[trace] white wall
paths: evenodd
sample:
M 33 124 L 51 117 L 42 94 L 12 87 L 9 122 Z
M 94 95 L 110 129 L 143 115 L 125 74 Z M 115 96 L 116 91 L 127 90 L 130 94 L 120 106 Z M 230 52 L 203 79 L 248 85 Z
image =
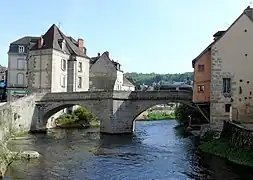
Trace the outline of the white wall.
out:
M 24 75 L 24 82 L 23 86 L 27 86 L 27 77 L 26 79 L 27 65 L 25 60 L 26 58 L 26 56 L 22 54 L 14 53 L 9 53 L 8 56 L 8 86 L 17 86 L 17 81 L 18 83 L 17 77 L 19 73 Z M 22 70 L 19 66 L 18 68 L 18 59 L 23 61 L 22 66 L 23 66 Z M 18 86 L 22 86 L 21 84 Z
M 117 76 L 114 87 L 114 90 L 122 90 L 123 80 L 123 72 L 122 71 L 118 71 L 117 69 Z
M 67 62 L 69 58 L 69 55 L 55 50 L 53 50 L 52 67 L 52 75 L 51 88 L 51 92 L 66 92 L 67 90 L 67 74 L 68 64 Z M 64 70 L 62 70 L 61 65 L 62 59 L 65 59 L 66 61 L 66 69 Z M 61 80 L 62 76 L 65 76 L 65 87 L 62 87 L 61 84 Z
M 75 85 L 76 87 L 76 91 L 88 91 L 89 87 L 89 68 L 90 66 L 89 59 L 87 59 L 83 57 L 76 57 L 77 62 L 76 65 L 76 81 Z M 82 78 L 82 84 L 80 89 L 78 86 L 79 76 L 80 77 Z M 80 72 L 78 72 L 79 61 L 80 62 L 82 63 L 82 71 Z

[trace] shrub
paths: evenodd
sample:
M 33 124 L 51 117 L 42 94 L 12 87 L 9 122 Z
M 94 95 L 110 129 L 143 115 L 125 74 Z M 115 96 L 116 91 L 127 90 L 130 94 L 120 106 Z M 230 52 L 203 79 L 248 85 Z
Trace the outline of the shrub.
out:
M 187 116 L 191 115 L 193 117 L 202 117 L 202 116 L 198 110 L 193 108 L 189 106 L 184 104 L 180 104 L 175 110 L 175 116 L 177 120 L 180 124 L 188 125 L 189 123 L 189 117 Z
M 77 117 L 78 119 L 78 121 L 83 121 L 88 122 L 92 121 L 96 119 L 94 115 L 85 108 L 83 107 L 78 107 L 73 113 L 73 115 Z
M 57 123 L 55 124 L 70 124 L 75 122 L 78 121 L 78 117 L 72 114 L 64 114 L 62 115 L 61 115 L 57 118 L 55 122 Z

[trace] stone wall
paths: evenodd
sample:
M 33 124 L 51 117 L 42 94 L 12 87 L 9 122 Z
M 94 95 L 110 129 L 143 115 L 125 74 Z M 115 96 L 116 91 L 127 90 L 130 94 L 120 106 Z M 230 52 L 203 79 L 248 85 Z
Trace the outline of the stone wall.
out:
M 235 146 L 239 148 L 242 148 L 246 150 L 252 150 L 253 148 L 253 131 L 250 130 L 238 124 L 228 121 L 224 121 L 223 128 L 221 135 L 221 138 L 226 138 Z
M 236 83 L 234 80 L 234 74 L 228 72 L 224 72 L 223 69 L 223 61 L 220 56 L 220 51 L 214 46 L 212 49 L 212 65 L 211 86 L 211 93 L 210 102 L 211 100 L 210 107 L 210 124 L 212 129 L 220 131 L 222 130 L 222 126 L 223 120 L 228 120 L 229 118 L 229 112 L 225 112 L 225 104 L 231 104 L 231 97 L 233 97 L 233 93 L 235 93 L 236 89 Z M 227 94 L 223 94 L 223 78 L 231 78 L 232 86 L 231 93 Z
M 0 178 L 4 174 L 9 162 L 12 158 L 12 153 L 7 149 L 5 144 L 9 138 L 16 134 L 27 132 L 29 131 L 32 124 L 35 119 L 36 121 L 36 115 L 34 114 L 35 102 L 37 98 L 36 94 L 34 94 L 29 96 L 21 98 L 13 102 L 9 102 L 2 106 L 0 106 Z
M 34 112 L 36 97 L 37 99 L 36 94 L 34 94 L 29 96 L 21 98 L 13 102 L 6 103 L 5 105 L 1 106 L 0 107 L 0 141 L 4 141 L 8 139 L 12 134 L 29 131 L 34 116 L 36 116 Z

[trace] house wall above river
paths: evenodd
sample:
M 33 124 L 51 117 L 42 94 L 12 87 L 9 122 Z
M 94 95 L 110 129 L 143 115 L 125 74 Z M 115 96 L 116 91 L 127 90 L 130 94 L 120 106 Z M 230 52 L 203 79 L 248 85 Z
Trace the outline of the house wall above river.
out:
M 253 9 L 249 7 L 244 10 L 244 11 L 227 30 L 212 46 L 212 56 L 211 101 L 211 123 L 216 123 L 219 128 L 223 120 L 229 118 L 230 106 L 237 111 L 238 117 L 241 116 L 241 118 L 235 119 L 239 121 L 253 121 L 253 100 L 252 102 L 253 94 L 253 74 L 252 70 L 253 64 L 253 54 L 252 50 L 253 40 Z

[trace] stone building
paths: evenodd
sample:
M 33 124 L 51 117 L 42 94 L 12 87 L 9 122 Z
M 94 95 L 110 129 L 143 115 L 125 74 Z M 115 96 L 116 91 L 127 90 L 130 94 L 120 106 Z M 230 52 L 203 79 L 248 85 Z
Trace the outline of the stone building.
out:
M 231 110 L 232 112 L 232 119 L 243 122 L 253 121 L 253 103 L 252 99 L 253 85 L 253 74 L 252 70 L 253 64 L 253 53 L 251 48 L 253 40 L 253 8 L 247 7 L 243 12 L 232 24 L 226 31 L 218 31 L 214 36 L 214 41 L 193 61 L 194 73 L 194 86 L 193 101 L 200 103 L 210 103 L 210 122 L 213 128 L 221 129 L 222 127 L 223 120 L 228 120 Z
M 8 72 L 6 67 L 0 65 L 0 81 L 7 81 L 7 74 Z
M 8 69 L 9 67 L 8 75 L 9 79 L 8 84 L 9 94 L 11 94 L 18 89 L 28 92 L 58 92 L 85 91 L 89 89 L 89 59 L 86 53 L 86 49 L 84 46 L 84 41 L 81 39 L 75 40 L 74 38 L 67 36 L 59 30 L 57 26 L 53 24 L 43 36 L 39 37 L 33 37 L 27 36 L 11 43 L 8 54 L 9 57 L 8 62 Z
M 39 39 L 29 52 L 28 71 L 28 88 L 32 91 L 55 92 L 87 91 L 89 88 L 89 59 L 86 53 L 86 49 L 84 46 L 84 42 L 82 39 L 78 39 L 77 41 L 70 37 L 68 37 L 61 32 L 56 25 L 52 25 L 46 33 L 42 36 Z
M 39 37 L 25 36 L 11 43 L 10 44 L 8 54 L 8 81 L 7 86 L 8 94 L 11 96 L 8 96 L 9 100 L 12 96 L 15 97 L 23 96 L 28 93 L 27 92 L 28 85 L 27 82 L 27 66 L 28 54 L 31 47 L 35 45 L 37 40 L 39 39 Z
M 95 57 L 91 58 L 90 65 L 90 90 L 118 90 L 133 91 L 135 90 L 135 86 L 129 81 L 128 81 L 126 77 L 124 77 L 123 72 L 121 69 L 121 65 L 117 62 L 114 61 L 110 59 L 108 50 L 101 55 L 99 52 L 97 57 Z

